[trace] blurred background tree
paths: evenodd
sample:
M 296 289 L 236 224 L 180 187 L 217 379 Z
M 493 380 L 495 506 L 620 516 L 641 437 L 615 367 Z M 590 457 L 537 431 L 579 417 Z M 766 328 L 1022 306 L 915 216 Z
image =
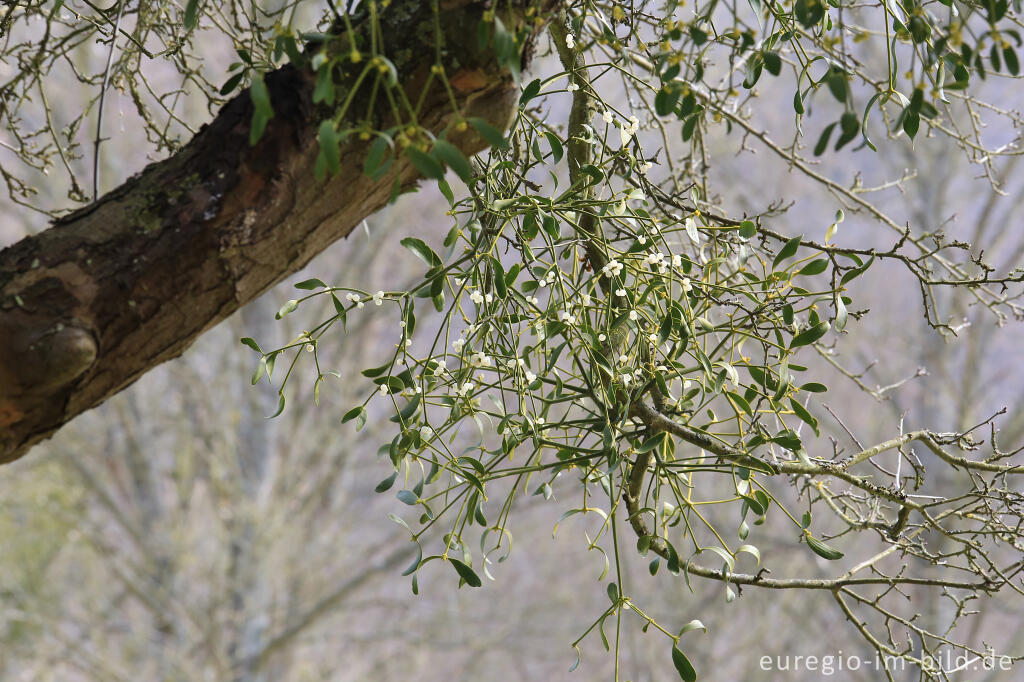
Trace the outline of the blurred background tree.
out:
M 906 656 L 985 650 L 1020 658 L 1019 496 L 1012 477 L 947 467 L 925 447 L 886 451 L 859 464 L 886 487 L 934 498 L 934 509 L 961 509 L 949 525 L 916 516 L 897 530 L 851 534 L 859 518 L 896 523 L 900 505 L 831 486 L 827 474 L 770 477 L 773 502 L 800 512 L 814 504 L 816 533 L 831 503 L 842 564 L 812 554 L 777 513 L 723 548 L 754 541 L 771 578 L 831 579 L 888 547 L 905 562 L 879 565 L 880 575 L 940 581 L 938 586 L 906 584 L 889 594 L 910 607 L 852 616 L 834 607 L 839 590 L 745 589 L 726 575 L 647 576 L 652 555 L 638 558 L 619 494 L 605 497 L 624 549 L 603 545 L 616 561 L 613 602 L 597 580 L 605 568 L 588 548 L 604 522 L 568 520 L 553 540 L 549 532 L 581 486 L 571 469 L 545 493 L 515 500 L 515 549 L 482 593 L 455 589 L 456 573 L 430 566 L 420 572 L 416 598 L 398 575 L 418 557 L 405 532 L 386 519 L 401 503 L 372 489 L 393 468 L 378 447 L 396 433 L 389 410 L 371 406 L 359 433 L 338 418 L 376 389 L 356 373 L 394 356 L 396 322 L 372 307 L 347 315 L 347 332 L 316 337 L 317 351 L 343 378 L 324 383 L 318 403 L 292 395 L 283 417 L 267 421 L 285 387 L 247 386 L 253 358 L 238 353 L 236 338 L 253 336 L 264 349 L 287 347 L 319 318 L 302 307 L 274 321 L 296 292 L 286 283 L 205 336 L 182 359 L 156 370 L 2 472 L 0 672 L 13 679 L 277 680 L 394 678 L 573 679 L 569 646 L 598 615 L 626 613 L 624 597 L 672 632 L 698 618 L 711 634 L 688 633 L 678 641 L 693 665 L 708 677 L 768 679 L 761 656 L 854 654 L 864 659 L 909 642 Z M 405 195 L 295 277 L 388 292 L 389 301 L 418 288 L 423 264 L 399 244 L 409 234 L 436 246 L 455 228 L 496 215 L 523 231 L 527 212 L 501 214 L 536 185 L 571 182 L 581 154 L 594 154 L 606 185 L 569 194 L 579 213 L 607 211 L 628 196 L 631 222 L 613 228 L 634 242 L 654 215 L 679 236 L 736 256 L 746 244 L 769 261 L 791 235 L 850 252 L 919 243 L 878 261 L 856 283 L 853 312 L 872 311 L 838 340 L 828 336 L 800 356 L 809 376 L 828 384 L 827 400 L 800 402 L 822 433 L 819 443 L 809 436 L 811 420 L 795 428 L 820 468 L 834 442 L 837 459 L 918 428 L 965 434 L 997 415 L 1003 447 L 1021 442 L 1020 371 L 1011 360 L 1020 342 L 1018 265 L 1024 241 L 1014 226 L 1018 125 L 1013 7 L 1002 5 L 815 4 L 682 8 L 673 3 L 578 2 L 538 41 L 539 61 L 521 83 L 542 100 L 525 101 L 508 135 L 512 149 L 475 160 L 474 176 L 499 179 L 512 158 L 528 183 L 459 183 L 458 159 L 444 158 L 451 201 L 432 191 Z M 4 12 L 2 171 L 9 188 L 3 237 L 8 243 L 43 230 L 48 218 L 117 185 L 151 158 L 176 153 L 231 93 L 270 64 L 278 37 L 337 25 L 336 12 L 364 16 L 366 7 L 335 8 L 317 3 L 116 3 L 108 9 L 70 3 L 12 3 Z M 583 640 L 579 676 L 661 680 L 682 673 L 661 639 L 626 620 L 606 657 L 597 634 Z M 1006 572 L 998 595 L 942 588 L 964 539 Z M 742 499 L 732 476 L 699 478 L 701 498 L 731 502 L 707 513 L 713 527 L 735 534 Z M 678 372 L 707 391 L 701 409 L 723 410 L 725 367 L 704 377 Z M 591 275 L 566 264 L 587 248 L 563 229 L 549 243 L 578 248 L 558 274 L 582 283 Z M 908 667 L 891 670 L 894 679 L 957 679 L 955 671 Z M 420 304 L 418 327 L 437 331 L 453 318 Z M 107 90 L 107 138 L 95 146 L 100 92 Z M 835 674 L 840 679 L 877 679 L 885 673 L 867 668 Z M 646 435 L 623 431 L 622 450 L 642 449 Z M 595 116 L 588 132 L 569 118 L 583 105 Z M 796 453 L 778 451 L 764 461 L 801 466 Z M 886 107 L 864 122 L 862 106 L 876 95 Z M 766 413 L 792 419 L 795 406 L 773 407 L 764 395 Z M 700 244 L 672 248 L 698 266 Z M 724 219 L 694 222 L 694 241 L 683 218 L 720 214 Z M 629 477 L 634 456 L 606 468 Z M 553 295 L 544 307 L 555 321 L 564 307 Z M 723 549 L 751 573 L 750 554 Z M 736 238 L 741 219 L 751 219 L 755 233 Z M 819 670 L 786 672 L 796 679 L 819 679 Z M 539 461 L 536 472 L 559 471 L 555 459 Z M 971 679 L 1013 679 L 999 669 Z M 927 474 L 927 487 L 914 490 L 913 473 Z M 833 155 L 836 136 L 855 149 Z M 881 640 L 857 636 L 856 620 Z M 625 136 L 635 115 L 636 146 Z M 607 130 L 600 111 L 616 112 Z M 817 147 L 802 147 L 800 128 Z

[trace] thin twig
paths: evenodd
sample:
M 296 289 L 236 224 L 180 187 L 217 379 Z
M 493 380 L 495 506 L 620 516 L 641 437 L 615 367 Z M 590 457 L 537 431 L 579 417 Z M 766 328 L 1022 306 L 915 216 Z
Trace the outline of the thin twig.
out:
M 96 137 L 94 143 L 93 178 L 93 202 L 98 201 L 99 169 L 100 148 L 102 141 L 102 125 L 106 91 L 109 84 L 109 80 L 116 40 L 126 3 L 122 0 L 119 3 L 118 13 L 115 20 L 113 32 L 110 39 L 110 48 L 108 52 L 99 101 L 96 131 Z

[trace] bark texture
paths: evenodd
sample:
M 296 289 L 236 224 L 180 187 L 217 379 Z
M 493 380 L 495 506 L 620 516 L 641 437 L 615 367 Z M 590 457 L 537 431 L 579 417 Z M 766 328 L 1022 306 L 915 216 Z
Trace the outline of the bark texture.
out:
M 417 172 L 400 154 L 386 177 L 376 183 L 361 173 L 369 142 L 351 138 L 341 146 L 341 174 L 321 183 L 314 180 L 318 125 L 329 112 L 313 104 L 314 73 L 287 65 L 265 77 L 275 113 L 258 145 L 248 144 L 252 105 L 247 91 L 234 99 L 177 154 L 149 167 L 114 191 L 42 232 L 0 251 L 0 464 L 16 459 L 76 415 L 101 403 L 155 366 L 181 354 L 202 333 L 293 272 L 388 202 L 396 176 L 403 187 L 417 182 Z M 462 116 L 479 116 L 504 130 L 517 103 L 518 89 L 496 63 L 491 50 L 476 50 L 475 28 L 488 3 L 477 0 L 456 0 L 441 3 L 446 67 Z M 394 1 L 380 16 L 391 35 L 400 81 L 412 103 L 420 98 L 436 50 L 430 2 Z M 427 92 L 418 123 L 437 134 L 451 126 L 457 115 L 445 90 L 436 80 Z M 464 133 L 449 132 L 448 138 L 468 156 L 485 148 L 471 127 Z

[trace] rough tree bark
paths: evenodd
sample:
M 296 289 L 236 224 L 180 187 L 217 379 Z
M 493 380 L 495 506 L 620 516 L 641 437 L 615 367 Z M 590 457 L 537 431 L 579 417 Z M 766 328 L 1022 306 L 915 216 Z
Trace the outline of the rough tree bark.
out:
M 234 99 L 177 154 L 148 168 L 96 202 L 64 218 L 39 235 L 28 237 L 0 252 L 0 464 L 17 459 L 73 417 L 97 405 L 157 365 L 181 354 L 202 333 L 296 270 L 387 203 L 396 177 L 403 187 L 417 182 L 417 171 L 400 154 L 387 177 L 376 183 L 361 173 L 369 142 L 350 138 L 341 147 L 342 173 L 324 182 L 314 181 L 318 125 L 328 113 L 313 104 L 314 73 L 287 65 L 265 76 L 275 113 L 258 145 L 248 144 L 252 105 L 247 92 Z M 479 116 L 504 130 L 517 103 L 518 89 L 494 60 L 493 51 L 476 49 L 476 26 L 489 3 L 482 0 L 447 0 L 440 3 L 447 70 L 462 116 Z M 390 55 L 411 101 L 417 102 L 433 62 L 435 33 L 429 1 L 397 0 L 380 14 L 395 53 Z M 437 134 L 449 127 L 458 117 L 444 89 L 435 81 L 426 96 L 418 123 Z M 486 147 L 471 127 L 462 134 L 449 129 L 448 138 L 468 156 Z

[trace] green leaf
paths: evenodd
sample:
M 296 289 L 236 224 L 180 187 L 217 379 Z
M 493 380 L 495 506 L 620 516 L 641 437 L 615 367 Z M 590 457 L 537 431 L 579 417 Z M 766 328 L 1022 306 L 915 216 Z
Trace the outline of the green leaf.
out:
M 505 275 L 505 287 L 512 287 L 514 284 L 521 270 L 520 265 L 517 263 L 512 265 L 512 266 Z
M 392 365 L 392 363 L 384 363 L 386 364 L 373 368 L 368 368 L 362 371 L 362 375 L 371 378 L 379 377 L 388 372 Z
M 375 380 L 374 383 L 378 386 L 387 385 L 388 389 L 391 394 L 399 393 L 407 387 L 406 383 L 398 376 L 386 376 Z
M 333 122 L 329 120 L 323 120 L 319 128 L 318 137 L 320 152 L 325 161 L 327 170 L 336 175 L 340 173 L 340 164 L 339 141 Z
M 557 164 L 564 157 L 564 150 L 560 138 L 555 134 L 549 131 L 545 131 L 544 134 L 548 142 L 551 149 L 553 162 Z
M 993 43 L 991 51 L 988 54 L 988 58 L 992 60 L 992 71 L 1000 71 L 1002 68 L 1002 58 L 999 54 L 999 47 L 997 43 Z
M 297 283 L 293 286 L 298 289 L 307 290 L 314 290 L 318 288 L 326 288 L 327 286 L 323 281 L 317 278 L 312 278 Z
M 479 50 L 483 51 L 487 46 L 490 41 L 490 33 L 491 23 L 482 19 L 477 23 L 477 43 Z
M 411 564 L 400 575 L 407 576 L 415 572 L 421 564 L 423 557 L 422 550 L 422 546 L 418 544 L 418 552 L 417 556 Z M 392 519 L 399 520 L 398 517 L 392 515 Z M 400 524 L 404 526 L 408 529 L 408 526 L 403 522 Z
M 492 126 L 482 118 L 476 117 L 472 117 L 467 120 L 477 131 L 484 140 L 491 146 L 500 149 L 509 149 L 510 145 L 503 133 Z
M 389 148 L 389 139 L 383 136 L 379 136 L 370 147 L 365 160 L 363 170 L 364 174 L 371 178 L 378 179 L 377 173 L 381 166 L 385 154 Z
M 426 178 L 439 180 L 444 178 L 444 170 L 440 162 L 425 152 L 413 146 L 407 146 L 405 152 L 415 168 Z
M 832 561 L 840 559 L 844 556 L 844 553 L 820 540 L 814 537 L 809 533 L 805 533 L 805 539 L 809 547 L 818 555 L 825 559 Z
M 448 201 L 450 206 L 454 207 L 455 203 L 455 199 L 454 194 L 450 186 L 445 179 L 438 179 L 437 181 L 439 189 Z
M 473 173 L 472 168 L 468 160 L 458 148 L 445 140 L 439 139 L 435 141 L 431 154 L 441 161 L 450 168 L 468 185 L 473 180 Z
M 507 298 L 507 286 L 505 280 L 505 273 L 500 261 L 495 258 L 492 258 L 492 266 L 494 270 L 494 281 L 495 291 L 498 297 L 502 299 Z
M 914 42 L 919 43 L 925 42 L 931 34 L 931 27 L 927 20 L 920 16 L 912 16 L 907 26 Z
M 681 637 L 688 632 L 699 629 L 707 633 L 707 627 L 698 619 L 694 619 L 687 623 L 680 631 L 678 637 L 682 638 Z
M 269 121 L 274 115 L 268 90 L 265 83 L 263 72 L 253 72 L 252 81 L 249 90 L 254 109 L 250 131 L 250 146 L 255 145 L 262 136 Z
M 275 413 L 266 418 L 270 419 L 274 418 L 280 415 L 284 411 L 285 407 L 286 400 L 284 394 L 280 392 L 279 397 L 279 402 L 278 407 Z
M 354 419 L 357 421 L 357 432 L 365 425 L 367 417 L 367 413 L 364 407 L 358 406 L 348 411 L 342 418 L 342 423 L 345 423 Z
M 299 52 L 294 35 L 284 35 L 279 38 L 283 45 L 284 51 L 288 56 L 291 64 L 296 65 L 301 65 L 305 63 L 303 55 Z
M 735 458 L 734 463 L 745 468 L 770 475 L 775 475 L 779 472 L 772 463 L 754 457 L 749 455 L 743 455 Z
M 251 382 L 252 385 L 256 385 L 259 381 L 267 368 L 267 358 L 268 357 L 264 356 L 259 359 L 258 365 L 252 377 Z
M 855 269 L 849 271 L 844 274 L 840 281 L 840 286 L 844 285 L 850 281 L 864 273 L 872 263 L 874 259 L 874 255 L 872 255 L 867 262 L 866 262 L 861 266 Z
M 791 430 L 785 430 L 770 439 L 771 441 L 779 444 L 784 448 L 793 452 L 796 452 L 802 449 L 802 444 L 798 436 Z
M 742 396 L 734 392 L 727 391 L 726 394 L 735 406 L 747 414 L 753 416 L 753 411 L 747 400 Z
M 670 337 L 672 333 L 674 325 L 674 318 L 675 311 L 673 308 L 672 314 L 669 314 L 664 317 L 659 327 L 658 340 L 659 345 L 665 343 Z
M 533 241 L 539 233 L 539 225 L 535 213 L 531 212 L 526 214 L 523 220 L 523 237 L 528 241 Z
M 572 645 L 577 654 L 577 658 L 573 665 L 569 668 L 568 672 L 574 672 L 579 665 L 581 661 L 581 651 L 576 645 Z
M 767 504 L 763 504 L 761 499 L 751 496 L 743 496 L 743 499 L 756 516 L 765 516 L 767 509 Z M 756 492 L 762 492 L 761 490 Z
M 672 113 L 681 94 L 678 88 L 672 87 L 664 86 L 658 90 L 655 96 L 655 111 L 660 116 L 666 116 Z
M 827 386 L 820 383 L 811 382 L 804 384 L 799 387 L 800 390 L 809 392 L 814 393 L 820 393 L 827 392 Z
M 474 571 L 466 564 L 456 559 L 450 558 L 449 560 L 453 565 L 458 574 L 466 583 L 472 587 L 482 587 L 482 581 Z
M 747 62 L 745 72 L 745 77 L 742 86 L 748 89 L 752 89 L 760 77 L 763 71 L 763 59 L 759 53 L 755 53 Z
M 733 571 L 735 566 L 735 557 L 722 547 L 714 546 L 706 546 L 699 552 L 706 551 L 710 551 L 718 555 L 723 561 L 728 568 L 729 571 Z
M 811 276 L 819 274 L 826 270 L 829 262 L 827 258 L 822 258 L 812 261 L 806 265 L 797 272 L 798 275 Z
M 666 440 L 668 436 L 667 432 L 661 432 L 646 440 L 645 442 L 636 448 L 636 452 L 639 454 L 645 453 L 661 446 Z
M 825 15 L 825 6 L 823 0 L 796 0 L 794 7 L 794 13 L 801 24 L 806 28 L 810 28 L 821 21 Z
M 393 514 L 388 514 L 388 518 L 394 522 L 402 526 L 412 534 L 412 530 L 406 521 L 405 523 L 404 519 L 392 513 Z
M 757 547 L 749 544 L 741 545 L 737 550 L 737 554 L 742 552 L 747 553 L 754 557 L 758 565 L 760 565 L 761 559 L 760 552 Z
M 696 128 L 701 121 L 701 115 L 702 111 L 698 111 L 686 118 L 681 129 L 681 136 L 684 141 L 688 141 L 692 138 Z
M 266 116 L 254 111 L 250 129 L 250 146 L 254 146 L 261 138 L 271 117 Z
M 262 354 L 263 353 L 261 349 L 255 340 L 249 337 L 244 337 L 240 339 L 241 343 L 251 348 L 257 352 Z
M 920 116 L 918 112 L 905 110 L 902 125 L 903 129 L 912 141 L 915 137 L 920 127 Z
M 390 419 L 393 423 L 406 423 L 419 409 L 421 399 L 417 394 L 394 416 Z M 399 391 L 403 390 L 405 386 L 403 384 Z
M 435 252 L 421 240 L 417 238 L 408 237 L 401 240 L 400 243 L 415 254 L 427 264 L 432 267 L 437 267 L 441 265 L 441 260 Z
M 754 222 L 749 220 L 745 220 L 741 222 L 739 229 L 739 236 L 745 239 L 751 239 L 756 233 L 756 226 Z
M 816 435 L 820 437 L 820 433 L 818 421 L 799 402 L 791 398 L 790 399 L 790 405 L 797 417 L 810 426 L 814 431 Z
M 842 332 L 848 322 L 848 312 L 842 296 L 837 296 L 835 299 L 836 317 L 835 315 L 834 329 L 838 332 Z
M 321 375 L 314 381 L 314 386 L 313 397 L 315 406 L 319 407 L 320 388 L 325 378 L 325 375 Z
M 840 125 L 841 135 L 837 140 L 834 149 L 838 151 L 844 146 L 856 138 L 860 130 L 860 122 L 856 114 L 848 111 L 843 114 L 840 120 Z
M 869 100 L 865 108 L 861 121 L 861 131 L 865 144 L 873 151 L 877 152 L 877 147 L 870 139 L 868 136 L 867 127 L 869 114 L 873 105 L 884 93 L 878 92 Z
M 795 255 L 801 242 L 802 236 L 796 236 L 789 240 L 780 250 L 773 261 L 773 269 L 782 261 Z
M 244 76 L 245 71 L 240 71 L 239 73 L 235 74 L 228 79 L 220 89 L 219 94 L 226 95 L 235 90 L 238 85 Z
M 924 90 L 922 86 L 917 86 L 911 96 L 910 101 L 907 107 L 908 112 L 909 111 L 921 113 L 924 105 Z
M 588 176 L 592 180 L 591 185 L 599 183 L 604 179 L 605 175 L 603 171 L 592 164 L 587 164 L 580 169 L 582 173 Z
M 375 488 L 375 492 L 380 493 L 385 492 L 391 488 L 396 480 L 398 473 L 396 470 L 392 475 L 385 479 L 380 482 Z
M 520 78 L 520 48 L 515 35 L 507 30 L 500 18 L 494 16 L 494 33 L 495 55 L 499 65 L 508 68 L 517 86 Z
M 199 0 L 188 0 L 185 10 L 184 17 L 184 25 L 187 30 L 191 30 L 195 28 L 198 22 Z
M 320 68 L 317 76 L 317 80 L 313 95 L 313 102 L 316 103 L 324 102 L 329 105 L 333 105 L 335 97 L 335 87 L 332 75 L 332 70 L 328 65 Z
M 1015 51 L 1012 47 L 1007 46 L 1003 50 L 1003 57 L 1006 66 L 1011 75 L 1016 76 L 1020 73 L 1020 63 Z
M 795 348 L 801 346 L 812 344 L 823 336 L 829 331 L 830 323 L 826 321 L 823 321 L 801 332 L 794 337 L 790 344 L 790 348 Z
M 279 310 L 276 314 L 275 318 L 280 319 L 295 310 L 298 306 L 299 302 L 295 299 L 291 299 L 284 304 Z
M 416 505 L 419 499 L 417 495 L 412 490 L 402 490 L 397 493 L 397 498 L 405 504 L 412 506 Z
M 549 215 L 545 215 L 542 222 L 545 233 L 554 240 L 558 240 L 560 236 L 560 229 L 559 224 L 553 216 Z
M 538 78 L 532 81 L 524 88 L 519 101 L 520 108 L 522 108 L 525 104 L 538 95 L 541 87 L 541 80 Z
M 674 666 L 681 679 L 687 682 L 695 682 L 697 678 L 697 674 L 695 670 L 687 657 L 675 644 L 672 649 L 672 658 Z
M 831 135 L 837 123 L 833 122 L 824 128 L 813 150 L 813 154 L 816 156 L 821 156 L 826 150 Z
M 841 68 L 834 65 L 827 76 L 827 84 L 830 91 L 837 100 L 841 103 L 845 103 L 848 89 L 846 72 Z

